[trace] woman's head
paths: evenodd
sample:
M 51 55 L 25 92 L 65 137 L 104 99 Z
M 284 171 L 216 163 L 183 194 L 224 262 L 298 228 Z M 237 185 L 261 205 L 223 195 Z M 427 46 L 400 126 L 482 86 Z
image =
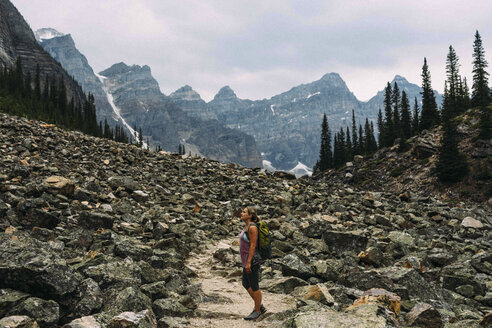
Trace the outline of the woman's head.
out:
M 241 220 L 245 221 L 248 219 L 249 219 L 253 222 L 259 222 L 260 220 L 257 215 L 257 213 L 255 209 L 253 207 L 249 206 L 247 207 L 245 207 L 241 213 Z

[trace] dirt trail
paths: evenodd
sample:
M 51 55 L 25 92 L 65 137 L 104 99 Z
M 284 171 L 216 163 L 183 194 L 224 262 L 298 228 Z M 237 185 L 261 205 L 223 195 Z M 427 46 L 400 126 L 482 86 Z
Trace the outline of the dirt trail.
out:
M 190 323 L 189 327 L 228 327 L 246 328 L 253 327 L 274 327 L 278 326 L 278 322 L 274 323 L 265 319 L 273 314 L 290 309 L 295 308 L 295 300 L 291 296 L 283 294 L 276 294 L 270 293 L 262 289 L 263 303 L 268 312 L 255 322 L 246 321 L 242 318 L 246 316 L 252 311 L 254 303 L 247 292 L 242 286 L 241 281 L 241 268 L 237 267 L 233 268 L 221 266 L 213 257 L 214 252 L 220 248 L 239 247 L 232 244 L 237 238 L 230 238 L 214 244 L 209 244 L 204 252 L 199 255 L 192 254 L 186 264 L 197 273 L 198 277 L 193 280 L 193 283 L 201 283 L 203 292 L 206 296 L 205 302 L 199 303 L 198 312 L 202 314 L 198 317 L 190 319 Z M 260 281 L 260 289 L 263 285 Z

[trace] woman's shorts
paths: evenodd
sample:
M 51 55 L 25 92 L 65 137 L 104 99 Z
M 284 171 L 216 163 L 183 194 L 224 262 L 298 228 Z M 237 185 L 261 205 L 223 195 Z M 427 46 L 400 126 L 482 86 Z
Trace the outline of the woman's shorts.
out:
M 254 264 L 256 265 L 252 265 L 250 274 L 246 273 L 245 267 L 244 269 L 243 267 L 242 284 L 243 286 L 247 291 L 250 287 L 254 292 L 258 290 L 259 290 L 259 272 L 260 264 Z

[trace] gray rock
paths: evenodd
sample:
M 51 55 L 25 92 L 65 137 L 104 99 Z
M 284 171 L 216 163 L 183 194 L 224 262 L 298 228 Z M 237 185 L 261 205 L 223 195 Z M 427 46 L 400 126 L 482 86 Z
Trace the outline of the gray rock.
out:
M 112 318 L 108 326 L 108 327 L 113 328 L 157 328 L 157 322 L 153 312 L 148 310 L 145 310 L 137 313 L 133 312 L 124 312 Z
M 431 328 L 438 328 L 443 327 L 443 324 L 441 314 L 433 307 L 429 304 L 423 303 L 419 303 L 413 307 L 411 311 L 406 315 L 406 320 L 409 325 L 413 326 Z
M 284 276 L 293 276 L 298 277 L 303 279 L 307 279 L 312 276 L 314 276 L 314 271 L 311 266 L 307 265 L 298 257 L 294 254 L 289 254 L 282 259 L 282 272 Z
M 263 287 L 263 285 L 265 289 L 273 293 L 281 293 L 288 294 L 292 292 L 296 287 L 309 285 L 306 281 L 296 277 L 288 277 L 284 278 L 280 278 L 272 280 L 266 281 L 260 286 Z
M 14 315 L 14 316 L 5 317 L 1 319 L 0 320 L 0 327 L 11 328 L 37 328 L 39 327 L 36 321 L 27 316 Z
M 59 306 L 55 301 L 49 300 L 45 300 L 38 298 L 32 297 L 27 299 L 11 310 L 11 314 L 22 315 L 28 316 L 33 319 L 42 327 L 56 327 L 60 317 L 60 313 Z
M 43 243 L 26 236 L 13 237 L 4 233 L 0 233 L 0 248 L 3 250 L 0 253 L 0 288 L 10 288 L 31 293 L 31 294 L 42 297 L 51 298 L 56 300 L 70 297 L 82 280 L 81 276 L 68 266 L 65 261 L 58 256 L 55 251 Z
M 114 218 L 110 215 L 104 213 L 83 211 L 85 212 L 80 212 L 78 221 L 80 225 L 89 229 L 98 230 L 96 229 L 101 228 L 112 229 L 113 225 Z
M 153 302 L 152 308 L 157 318 L 161 318 L 167 316 L 184 316 L 193 312 L 175 299 L 169 298 L 167 299 L 159 299 Z
M 358 233 L 352 232 L 324 231 L 323 235 L 323 239 L 329 248 L 329 249 L 341 254 L 347 251 L 354 251 L 358 253 L 366 248 L 368 240 L 366 237 Z
M 86 317 L 79 318 L 74 320 L 67 324 L 62 327 L 64 328 L 99 328 L 104 326 L 93 316 L 84 316 Z

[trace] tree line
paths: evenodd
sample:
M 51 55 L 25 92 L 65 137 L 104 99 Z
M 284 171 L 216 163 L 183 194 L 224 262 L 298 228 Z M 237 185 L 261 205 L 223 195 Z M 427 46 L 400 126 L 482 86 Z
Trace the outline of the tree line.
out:
M 321 126 L 321 136 L 320 157 L 314 168 L 316 172 L 339 168 L 356 155 L 370 155 L 380 148 L 393 146 L 398 140 L 399 152 L 408 150 L 407 139 L 420 133 L 424 130 L 431 129 L 441 124 L 444 131 L 436 167 L 436 174 L 441 181 L 448 182 L 455 182 L 461 180 L 469 171 L 468 164 L 465 156 L 459 152 L 458 146 L 459 142 L 455 118 L 471 107 L 478 107 L 480 114 L 479 139 L 490 139 L 492 135 L 492 127 L 489 104 L 491 100 L 488 79 L 489 73 L 485 70 L 488 66 L 480 34 L 476 30 L 473 48 L 473 81 L 471 97 L 466 79 L 459 74 L 459 58 L 451 45 L 446 58 L 446 78 L 443 103 L 439 111 L 431 83 L 431 77 L 426 57 L 422 67 L 422 107 L 421 111 L 416 97 L 414 100 L 413 111 L 411 111 L 409 100 L 404 90 L 400 92 L 398 85 L 395 81 L 393 86 L 388 82 L 384 92 L 384 113 L 379 109 L 377 121 L 379 131 L 378 144 L 374 137 L 374 128 L 367 118 L 364 131 L 360 125 L 358 135 L 356 130 L 354 111 L 352 111 L 352 125 L 351 138 L 349 128 L 342 129 L 333 137 L 333 149 L 331 145 L 332 138 L 325 113 Z
M 11 68 L 4 67 L 0 69 L 0 112 L 48 122 L 67 129 L 77 130 L 93 136 L 106 138 L 120 142 L 128 143 L 129 139 L 123 128 L 117 125 L 112 129 L 107 122 L 97 122 L 95 100 L 90 92 L 82 104 L 72 98 L 69 102 L 64 78 L 57 80 L 53 77 L 46 76 L 43 84 L 41 80 L 41 74 L 39 65 L 36 66 L 36 70 L 33 75 L 30 71 L 26 72 L 23 71 L 21 59 L 19 57 Z

